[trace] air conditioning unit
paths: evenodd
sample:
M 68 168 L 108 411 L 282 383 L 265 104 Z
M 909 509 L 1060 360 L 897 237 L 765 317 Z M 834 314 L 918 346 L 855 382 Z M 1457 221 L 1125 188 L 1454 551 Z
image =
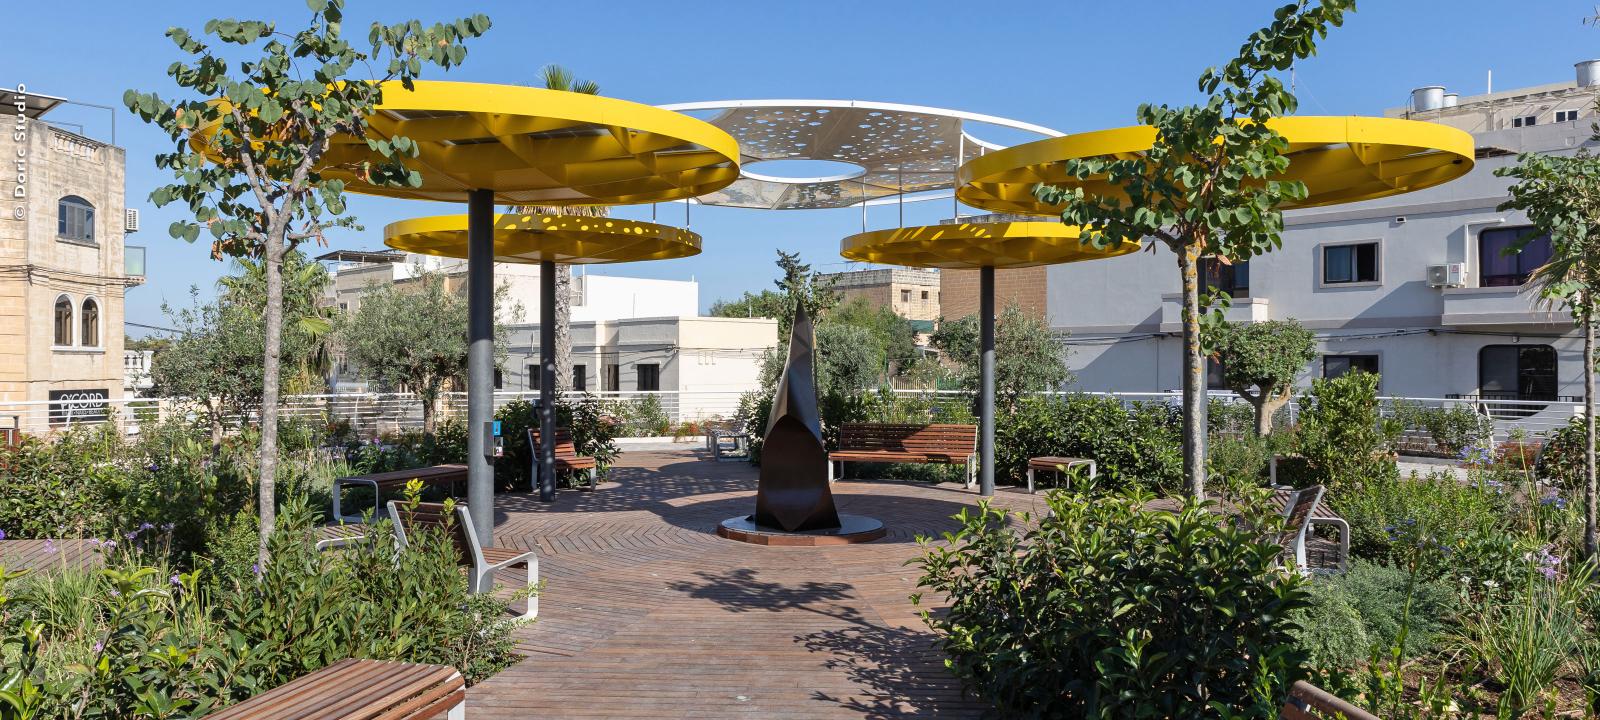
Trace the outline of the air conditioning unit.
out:
M 133 233 L 139 231 L 140 225 L 140 211 L 135 208 L 127 208 L 125 211 L 125 233 Z
M 1444 288 L 1449 287 L 1464 287 L 1466 283 L 1465 277 L 1466 273 L 1465 263 L 1449 263 L 1447 264 L 1431 265 L 1427 267 L 1428 284 L 1432 287 Z

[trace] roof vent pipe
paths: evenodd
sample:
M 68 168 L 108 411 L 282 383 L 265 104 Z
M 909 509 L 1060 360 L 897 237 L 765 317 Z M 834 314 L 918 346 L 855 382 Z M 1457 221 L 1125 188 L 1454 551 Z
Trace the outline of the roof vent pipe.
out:
M 1577 87 L 1584 88 L 1600 85 L 1600 59 L 1593 59 L 1575 63 Z
M 1412 111 L 1421 112 L 1436 110 L 1444 106 L 1445 87 L 1436 85 L 1421 87 L 1413 90 L 1411 94 Z
M 1457 107 L 1459 103 L 1459 94 L 1455 93 L 1446 93 L 1443 97 L 1443 102 L 1442 107 L 1446 108 Z

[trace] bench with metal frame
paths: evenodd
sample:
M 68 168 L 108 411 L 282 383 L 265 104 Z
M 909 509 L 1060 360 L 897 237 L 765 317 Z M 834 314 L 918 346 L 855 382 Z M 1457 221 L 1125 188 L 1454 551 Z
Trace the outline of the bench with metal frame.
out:
M 851 423 L 840 426 L 839 449 L 828 454 L 828 471 L 830 484 L 835 479 L 834 462 L 839 464 L 839 475 L 843 476 L 844 462 L 940 464 L 964 464 L 966 473 L 966 486 L 971 489 L 976 483 L 977 457 L 977 426 L 961 424 L 905 424 Z
M 402 547 L 407 543 L 408 536 L 423 528 L 447 529 L 463 566 L 468 568 L 469 591 L 473 593 L 492 592 L 494 584 L 494 576 L 497 571 L 522 566 L 526 568 L 528 593 L 527 610 L 522 617 L 529 619 L 536 617 L 538 612 L 538 597 L 532 592 L 538 585 L 538 559 L 535 551 L 505 548 L 483 547 L 479 545 L 473 522 L 465 504 L 455 506 L 453 522 L 447 521 L 446 505 L 437 503 L 405 503 L 390 501 L 388 506 L 398 540 Z
M 455 668 L 436 665 L 351 658 L 340 661 L 237 704 L 206 716 L 207 720 L 280 720 L 287 717 L 302 720 L 429 720 L 443 714 L 450 720 L 463 720 L 466 716 L 465 680 Z
M 1029 459 L 1026 472 L 1027 489 L 1030 494 L 1035 493 L 1035 470 L 1052 471 L 1060 473 L 1065 481 L 1062 487 L 1069 487 L 1073 469 L 1079 467 L 1087 467 L 1087 479 L 1093 479 L 1097 477 L 1097 464 L 1095 460 L 1087 458 L 1056 456 L 1042 456 Z
M 585 471 L 589 480 L 589 490 L 597 490 L 598 461 L 594 457 L 579 455 L 576 449 L 575 442 L 569 428 L 558 428 L 555 437 L 554 468 L 557 473 L 564 471 Z M 541 450 L 539 429 L 529 427 L 527 434 L 532 462 L 532 469 L 530 473 L 534 488 L 540 487 L 540 477 L 541 465 L 539 457 Z
M 1281 720 L 1379 720 L 1376 716 L 1330 693 L 1303 680 L 1294 682 L 1278 717 Z
M 401 490 L 412 480 L 418 480 L 426 486 L 451 485 L 453 490 L 456 485 L 464 485 L 467 479 L 467 466 L 463 464 L 445 464 L 427 467 L 337 478 L 333 482 L 332 494 L 334 519 L 345 522 L 364 522 L 363 514 L 345 515 L 342 509 L 342 490 L 351 486 L 368 486 L 374 491 L 373 515 L 377 516 L 383 509 L 383 492 Z

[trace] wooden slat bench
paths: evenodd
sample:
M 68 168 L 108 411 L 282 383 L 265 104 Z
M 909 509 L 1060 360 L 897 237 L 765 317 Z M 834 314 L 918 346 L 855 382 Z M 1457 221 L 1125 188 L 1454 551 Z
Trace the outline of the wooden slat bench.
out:
M 1095 460 L 1086 458 L 1059 456 L 1040 456 L 1029 459 L 1026 472 L 1027 489 L 1030 494 L 1035 492 L 1035 471 L 1044 471 L 1055 472 L 1061 475 L 1064 481 L 1063 487 L 1070 487 L 1071 473 L 1075 467 L 1087 467 L 1087 478 L 1091 480 L 1097 478 L 1097 464 Z
M 976 464 L 977 426 L 961 424 L 890 424 L 863 423 L 842 425 L 840 429 L 839 449 L 828 454 L 830 483 L 835 479 L 833 463 L 839 463 L 839 475 L 843 474 L 844 462 L 942 464 L 964 464 L 966 471 L 966 486 L 971 487 L 974 483 Z
M 1376 716 L 1346 701 L 1302 680 L 1294 682 L 1286 702 L 1280 711 L 1279 720 L 1379 720 Z
M 447 711 L 449 720 L 462 720 L 466 715 L 465 682 L 459 672 L 450 667 L 412 663 L 353 659 L 341 661 L 206 717 L 210 720 L 428 720 Z
M 467 466 L 463 464 L 447 464 L 428 467 L 336 478 L 332 490 L 334 519 L 346 522 L 363 522 L 363 515 L 345 515 L 342 510 L 342 490 L 347 486 L 365 485 L 371 487 L 374 493 L 373 516 L 377 516 L 383 508 L 383 492 L 403 489 L 408 482 L 415 479 L 427 486 L 464 484 L 467 479 Z
M 1351 530 L 1347 521 L 1330 508 L 1327 501 L 1316 503 L 1311 514 L 1309 525 L 1313 527 L 1317 525 L 1328 525 L 1334 527 L 1339 537 L 1336 545 L 1331 548 L 1327 547 L 1327 541 L 1307 543 L 1307 566 L 1312 572 L 1325 573 L 1343 572 L 1348 567 Z M 1296 493 L 1292 488 L 1280 487 L 1274 490 L 1274 503 L 1281 509 L 1286 508 L 1290 499 Z M 1326 556 L 1332 554 L 1332 559 Z
M 598 462 L 594 457 L 579 455 L 576 450 L 574 439 L 569 428 L 557 428 L 555 439 L 554 465 L 557 473 L 564 471 L 586 471 L 589 481 L 589 489 L 593 492 L 597 487 Z M 532 476 L 535 489 L 539 486 L 539 474 L 541 466 L 539 455 L 541 451 L 539 430 L 531 427 L 528 431 L 528 441 L 533 461 Z

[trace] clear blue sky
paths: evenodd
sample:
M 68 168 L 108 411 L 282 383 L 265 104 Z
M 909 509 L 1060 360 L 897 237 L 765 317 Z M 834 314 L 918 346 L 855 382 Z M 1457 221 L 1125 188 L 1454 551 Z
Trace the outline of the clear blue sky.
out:
M 1028 121 L 1070 132 L 1129 124 L 1139 102 L 1192 102 L 1196 77 L 1205 67 L 1225 62 L 1248 33 L 1268 20 L 1277 0 L 1228 0 L 1224 2 L 892 2 L 887 1 L 526 3 L 351 0 L 346 27 L 359 38 L 370 21 L 446 20 L 475 11 L 489 14 L 495 27 L 471 43 L 464 67 L 431 78 L 519 84 L 531 82 L 539 66 L 558 62 L 599 83 L 606 95 L 652 104 L 716 99 L 825 98 L 890 101 L 960 109 Z M 1368 0 L 1322 44 L 1320 54 L 1298 68 L 1302 114 L 1373 114 L 1404 103 L 1411 87 L 1438 83 L 1464 95 L 1482 92 L 1489 69 L 1499 89 L 1570 80 L 1574 61 L 1600 56 L 1600 31 L 1581 23 L 1596 10 L 1592 0 Z M 198 31 L 209 17 L 264 18 L 292 30 L 309 16 L 300 0 L 192 3 L 82 2 L 12 3 L 4 13 L 9 32 L 0 55 L 0 84 L 117 107 L 124 89 L 173 91 L 164 69 L 181 55 L 162 34 L 174 24 Z M 796 249 L 820 268 L 839 268 L 838 239 L 860 229 L 859 210 L 777 212 L 696 207 L 691 225 L 705 237 L 703 255 L 685 260 L 613 266 L 602 272 L 700 280 L 702 303 L 771 285 L 774 248 Z M 162 301 L 184 302 L 191 284 L 206 294 L 227 265 L 209 259 L 206 247 L 168 238 L 165 227 L 181 212 L 174 206 L 157 210 L 146 196 L 166 179 L 149 160 L 168 141 L 123 110 L 117 116 L 117 142 L 128 150 L 127 201 L 143 210 L 143 230 L 127 242 L 149 247 L 148 283 L 127 293 L 127 320 L 162 325 Z M 379 249 L 383 224 L 409 216 L 465 211 L 449 204 L 355 197 L 350 206 L 367 229 L 333 236 L 333 249 Z M 53 120 L 81 123 L 96 138 L 109 134 L 107 112 L 67 106 L 51 114 Z M 906 222 L 929 222 L 949 214 L 948 202 L 908 206 Z M 869 217 L 871 227 L 896 223 L 894 208 L 880 208 Z M 648 207 L 620 211 L 623 217 L 648 218 Z

